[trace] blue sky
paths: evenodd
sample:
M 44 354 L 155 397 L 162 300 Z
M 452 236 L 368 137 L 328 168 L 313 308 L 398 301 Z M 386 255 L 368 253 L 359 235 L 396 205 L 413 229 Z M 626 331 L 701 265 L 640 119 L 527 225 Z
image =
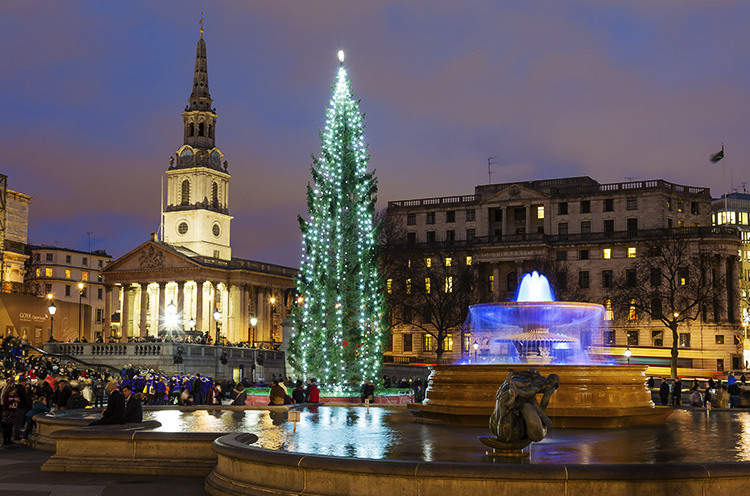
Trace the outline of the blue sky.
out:
M 204 11 L 210 88 L 219 117 L 215 139 L 230 163 L 233 255 L 296 267 L 301 247 L 296 215 L 305 213 L 305 188 L 309 179 L 310 155 L 319 151 L 318 128 L 323 126 L 339 49 L 345 50 L 356 97 L 361 98 L 372 165 L 379 180 L 379 207 L 392 200 L 472 193 L 474 186 L 487 182 L 487 157 L 498 156 L 492 182 L 588 175 L 601 182 L 662 178 L 680 184 L 710 187 L 715 197 L 723 191 L 721 165 L 711 166 L 707 157 L 726 143 L 727 182 L 750 182 L 750 97 L 750 3 L 737 1 L 645 0 L 544 2 L 528 1 L 299 2 L 195 1 L 67 2 L 62 1 L 6 2 L 0 22 L 0 42 L 3 68 L 0 77 L 6 119 L 0 139 L 4 152 L 0 171 L 8 175 L 10 188 L 37 198 L 31 205 L 29 241 L 87 250 L 90 230 L 92 247 L 120 256 L 141 243 L 159 226 L 159 184 L 170 157 L 182 143 L 182 113 L 190 90 L 200 14 Z

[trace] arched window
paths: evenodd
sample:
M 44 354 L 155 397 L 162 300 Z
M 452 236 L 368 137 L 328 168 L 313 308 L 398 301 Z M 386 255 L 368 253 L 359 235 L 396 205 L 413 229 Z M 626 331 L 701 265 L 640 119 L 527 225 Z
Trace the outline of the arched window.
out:
M 184 179 L 181 185 L 181 205 L 190 205 L 190 182 L 188 179 Z
M 198 136 L 202 136 L 201 137 L 205 135 L 205 124 L 202 122 L 201 121 L 198 125 Z
M 518 282 L 518 277 L 516 272 L 512 272 L 507 273 L 507 291 L 510 292 L 515 292 L 517 288 Z
M 214 137 L 214 129 L 213 125 L 209 124 L 208 130 L 208 134 L 209 138 L 213 139 Z
M 215 208 L 219 208 L 219 197 L 218 184 L 219 183 L 215 182 L 212 185 L 212 206 Z
M 195 135 L 195 125 L 192 121 L 189 125 L 189 136 L 192 137 Z
M 612 300 L 610 299 L 605 299 L 604 301 L 605 313 L 604 320 L 610 321 L 614 320 L 614 316 Z

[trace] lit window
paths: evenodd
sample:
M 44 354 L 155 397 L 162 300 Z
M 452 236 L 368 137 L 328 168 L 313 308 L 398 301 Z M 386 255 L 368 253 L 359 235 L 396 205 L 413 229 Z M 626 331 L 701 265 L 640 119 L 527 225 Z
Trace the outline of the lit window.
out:
M 65 272 L 65 278 L 71 278 L 71 271 L 68 269 L 66 269 Z
M 537 209 L 537 218 L 540 219 L 544 219 L 544 206 L 538 206 Z
M 407 268 L 411 268 L 411 260 L 407 260 Z
M 45 277 L 52 277 L 53 275 L 53 269 L 51 268 L 45 268 Z
M 603 259 L 611 259 L 611 248 L 604 248 L 603 251 Z
M 473 257 L 471 256 L 466 256 L 466 265 L 468 266 L 472 265 L 473 261 Z
M 444 281 L 444 292 L 447 293 L 452 293 L 453 291 L 453 277 L 451 276 L 447 276 Z
M 629 321 L 633 321 L 638 319 L 638 317 L 636 309 L 636 300 L 634 299 L 630 301 L 630 304 L 628 312 L 628 319 Z
M 488 291 L 492 293 L 493 291 L 494 293 L 494 277 L 493 275 L 489 275 L 488 278 Z
M 430 267 L 432 266 L 432 262 L 431 258 L 425 258 L 424 260 L 425 266 L 429 268 Z
M 430 278 L 425 278 L 425 292 L 428 294 L 430 294 L 431 290 L 431 282 Z
M 443 264 L 447 267 L 450 267 L 452 264 L 452 258 L 450 257 L 446 257 L 445 260 L 445 264 Z
M 635 258 L 636 256 L 637 250 L 636 252 L 636 247 L 628 247 L 627 250 L 627 257 L 630 258 Z
M 88 281 L 88 273 L 86 272 L 82 272 L 82 280 L 84 281 Z
M 434 340 L 433 336 L 429 334 L 425 334 L 424 337 L 423 351 L 427 351 L 429 352 L 434 351 Z
M 451 352 L 453 351 L 453 336 L 452 334 L 448 334 L 444 339 L 444 351 Z
M 387 292 L 388 294 L 392 294 L 392 279 L 387 279 L 386 284 L 387 288 Z
M 37 278 L 41 276 L 41 269 L 37 268 L 35 272 Z
M 412 280 L 410 279 L 406 279 L 405 283 L 406 289 L 406 294 L 411 294 L 412 290 Z
M 612 300 L 608 299 L 604 300 L 605 314 L 604 320 L 610 321 L 614 320 L 614 314 L 613 309 Z

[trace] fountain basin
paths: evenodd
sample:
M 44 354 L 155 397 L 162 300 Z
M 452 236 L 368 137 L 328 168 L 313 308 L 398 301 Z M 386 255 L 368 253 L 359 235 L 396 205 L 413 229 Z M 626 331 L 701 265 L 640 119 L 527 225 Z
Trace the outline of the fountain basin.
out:
M 534 367 L 544 375 L 554 373 L 560 375 L 560 387 L 552 397 L 546 412 L 555 427 L 578 428 L 608 428 L 662 424 L 673 411 L 671 407 L 655 406 L 646 385 L 645 366 L 637 365 L 614 366 L 610 365 L 539 365 Z M 407 407 L 414 416 L 424 421 L 464 425 L 486 425 L 495 407 L 497 389 L 504 381 L 510 369 L 521 370 L 530 367 L 526 364 L 504 365 L 437 365 L 432 367 L 423 404 L 412 404 Z

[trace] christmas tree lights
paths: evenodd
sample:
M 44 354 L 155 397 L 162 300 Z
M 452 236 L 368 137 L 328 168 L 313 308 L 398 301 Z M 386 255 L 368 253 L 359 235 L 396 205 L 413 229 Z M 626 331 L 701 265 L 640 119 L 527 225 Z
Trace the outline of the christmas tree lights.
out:
M 300 274 L 296 283 L 301 298 L 293 314 L 295 329 L 289 344 L 289 360 L 296 372 L 306 378 L 317 377 L 322 383 L 337 388 L 360 383 L 365 380 L 375 381 L 379 375 L 383 349 L 382 338 L 383 299 L 378 271 L 376 226 L 372 225 L 378 184 L 373 173 L 367 171 L 369 158 L 364 140 L 362 117 L 343 63 L 344 55 L 342 50 L 338 55 L 340 63 L 329 107 L 326 111 L 326 126 L 320 133 L 321 151 L 319 158 L 313 157 L 312 180 L 307 189 L 308 219 L 299 218 L 303 244 Z

